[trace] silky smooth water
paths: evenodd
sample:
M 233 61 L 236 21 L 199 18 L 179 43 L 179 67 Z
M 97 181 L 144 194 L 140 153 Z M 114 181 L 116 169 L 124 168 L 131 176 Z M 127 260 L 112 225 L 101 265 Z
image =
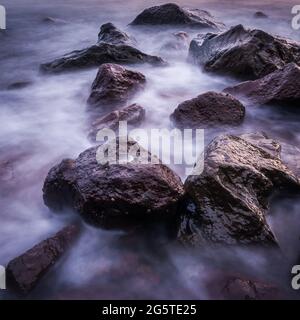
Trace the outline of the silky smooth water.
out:
M 97 73 L 97 69 L 50 75 L 39 74 L 39 65 L 70 51 L 83 48 L 96 43 L 99 28 L 103 23 L 112 22 L 136 38 L 140 49 L 148 53 L 162 56 L 170 64 L 162 69 L 145 66 L 130 67 L 145 74 L 147 81 L 146 89 L 130 101 L 139 103 L 146 109 L 147 117 L 144 128 L 170 128 L 169 116 L 179 103 L 209 90 L 221 91 L 227 86 L 237 83 L 235 79 L 204 73 L 197 67 L 187 62 L 187 52 L 171 55 L 161 50 L 162 45 L 171 37 L 171 33 L 180 29 L 156 29 L 152 31 L 128 27 L 128 23 L 144 8 L 162 1 L 117 1 L 87 0 L 39 1 L 5 0 L 1 2 L 7 9 L 7 30 L 0 33 L 0 161 L 2 169 L 0 177 L 0 265 L 5 265 L 13 258 L 54 233 L 76 216 L 71 211 L 58 216 L 52 213 L 44 206 L 42 198 L 42 185 L 49 169 L 64 158 L 74 158 L 91 145 L 86 136 L 86 103 L 91 85 Z M 142 244 L 137 250 L 149 264 L 154 265 L 163 280 L 158 280 L 152 274 L 145 280 L 135 269 L 129 277 L 127 272 L 121 282 L 124 259 L 124 253 L 115 242 L 120 236 L 121 232 L 107 232 L 86 226 L 79 241 L 67 257 L 56 266 L 40 287 L 35 290 L 33 297 L 54 298 L 190 298 L 207 298 L 208 294 L 202 283 L 209 274 L 206 262 L 213 260 L 221 268 L 231 268 L 232 264 L 240 266 L 245 272 L 273 282 L 287 281 L 288 275 L 287 263 L 280 263 L 282 258 L 272 253 L 241 249 L 192 253 L 168 247 L 161 252 L 161 260 L 150 254 Z M 253 27 L 298 40 L 300 33 L 291 28 L 291 8 L 294 2 L 266 1 L 187 1 L 183 4 L 208 10 L 229 26 L 241 23 L 248 27 Z M 237 133 L 263 131 L 273 137 L 297 146 L 300 139 L 300 113 L 284 111 L 266 107 L 248 108 L 245 123 L 238 128 L 205 130 L 206 144 L 217 134 L 227 132 Z M 299 245 L 299 198 L 293 198 L 286 200 L 278 201 L 271 206 L 269 221 L 288 259 L 295 259 Z M 7 90 L 8 84 L 27 80 L 32 84 L 21 90 Z M 42 21 L 46 16 L 65 20 L 66 24 L 49 24 Z M 253 19 L 253 12 L 263 10 L 269 15 L 270 19 Z M 184 180 L 185 176 L 182 170 L 175 168 Z M 190 31 L 190 38 L 198 33 Z

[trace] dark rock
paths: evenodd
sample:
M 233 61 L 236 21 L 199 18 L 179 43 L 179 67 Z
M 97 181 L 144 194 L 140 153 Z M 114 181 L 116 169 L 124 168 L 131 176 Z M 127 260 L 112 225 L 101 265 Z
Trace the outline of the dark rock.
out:
M 300 59 L 300 44 L 290 40 L 277 37 L 260 30 L 246 30 L 242 25 L 238 25 L 225 32 L 217 34 L 210 33 L 204 36 L 202 35 L 192 41 L 190 46 L 189 55 L 190 60 L 200 66 L 203 66 L 206 71 L 219 72 L 219 73 L 228 74 L 250 80 L 260 78 L 268 74 L 281 68 L 286 64 L 292 62 L 299 63 Z
M 300 67 L 294 63 L 290 63 L 283 67 L 283 69 L 278 70 L 260 79 L 253 81 L 248 81 L 226 89 L 224 91 L 234 95 L 247 97 L 253 104 L 268 104 L 293 106 L 298 107 L 300 100 L 300 93 L 299 89 L 300 85 Z
M 280 145 L 262 134 L 249 134 L 240 136 L 227 135 L 218 137 L 207 147 L 205 154 L 204 169 L 201 174 L 201 163 L 197 163 L 194 174 L 188 177 L 185 183 L 186 196 L 189 200 L 188 212 L 183 216 L 179 236 L 181 242 L 199 247 L 204 243 L 218 244 L 267 245 L 276 245 L 276 240 L 266 221 L 265 216 L 268 211 L 268 198 L 273 192 L 283 189 L 295 191 L 299 189 L 299 181 L 296 177 L 282 162 L 280 158 Z
M 182 182 L 179 177 L 157 159 L 157 164 L 149 164 L 150 154 L 138 145 L 135 141 L 129 140 L 127 144 L 128 159 L 125 150 L 119 153 L 120 139 L 116 142 L 111 140 L 100 147 L 88 149 L 80 155 L 77 160 L 64 160 L 50 171 L 43 186 L 44 201 L 47 206 L 54 210 L 59 211 L 66 207 L 70 207 L 79 212 L 85 221 L 99 227 L 110 229 L 128 229 L 143 225 L 149 225 L 167 221 L 171 224 L 177 211 L 178 202 L 184 194 Z M 108 160 L 101 158 L 102 153 L 108 154 Z M 115 155 L 118 161 L 113 163 Z
M 107 43 L 115 45 L 135 45 L 136 43 L 135 39 L 130 37 L 130 36 L 116 27 L 111 23 L 106 23 L 101 26 L 100 32 L 98 36 L 98 43 Z
M 42 278 L 67 250 L 75 239 L 79 232 L 78 226 L 70 225 L 59 232 L 54 236 L 40 243 L 20 256 L 8 263 L 7 270 L 7 277 L 8 287 L 20 293 L 27 294 L 35 287 Z
M 225 278 L 219 284 L 223 286 L 220 291 L 220 295 L 222 299 L 229 300 L 267 300 L 271 299 L 273 300 L 280 299 L 280 290 L 275 286 L 267 283 L 240 278 L 234 277 L 229 277 Z
M 49 63 L 43 64 L 41 66 L 41 71 L 45 72 L 56 73 L 71 70 L 90 68 L 99 66 L 106 63 L 129 64 L 141 64 L 145 63 L 157 66 L 164 66 L 166 63 L 159 57 L 146 54 L 131 46 L 125 45 L 114 45 L 106 43 L 99 43 L 88 48 L 72 52 Z
M 203 10 L 195 9 L 186 9 L 182 8 L 176 4 L 172 3 L 162 5 L 153 7 L 146 9 L 135 18 L 131 25 L 173 25 L 186 26 L 196 28 L 208 28 L 219 29 L 224 27 L 224 24 L 215 20 L 215 18 L 208 12 Z
M 65 20 L 57 18 L 50 17 L 46 17 L 41 21 L 48 24 L 67 24 L 67 22 Z
M 19 82 L 15 82 L 8 85 L 7 90 L 18 90 L 23 89 L 28 87 L 33 84 L 32 83 L 31 81 L 17 81 Z
M 132 104 L 132 105 L 110 113 L 96 120 L 92 124 L 92 128 L 89 134 L 89 138 L 93 141 L 97 140 L 96 139 L 97 132 L 105 128 L 111 129 L 116 132 L 118 131 L 120 121 L 126 121 L 128 125 L 134 125 L 138 126 L 144 121 L 145 117 L 145 109 L 137 104 Z
M 165 43 L 162 47 L 161 50 L 174 50 L 178 51 L 183 50 L 187 50 L 189 45 L 189 36 L 186 32 L 180 31 L 181 32 L 174 33 L 172 34 L 173 38 Z
M 258 12 L 255 12 L 254 17 L 257 18 L 268 18 L 268 14 L 267 16 L 264 12 L 260 11 L 256 11 Z
M 114 64 L 104 64 L 100 66 L 97 76 L 92 85 L 92 90 L 90 96 L 88 100 L 88 104 L 93 107 L 101 107 L 110 106 L 114 108 L 120 107 L 125 105 L 129 99 L 133 97 L 138 91 L 143 89 L 146 83 L 146 79 L 144 75 L 138 72 L 133 71 L 126 69 L 120 65 Z
M 208 92 L 203 94 L 202 94 L 195 98 L 184 102 L 179 105 L 171 116 L 171 120 L 180 127 L 185 128 L 199 128 L 222 125 L 238 125 L 242 123 L 245 115 L 245 107 L 236 99 L 232 96 L 228 94 L 212 92 Z

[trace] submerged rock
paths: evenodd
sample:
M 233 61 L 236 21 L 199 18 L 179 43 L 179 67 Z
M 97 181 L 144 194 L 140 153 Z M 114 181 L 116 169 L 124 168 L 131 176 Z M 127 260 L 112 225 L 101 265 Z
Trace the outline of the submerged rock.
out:
M 114 64 L 103 64 L 99 69 L 98 73 L 94 81 L 92 86 L 92 90 L 89 98 L 88 103 L 92 108 L 99 107 L 112 106 L 110 107 L 115 108 L 126 104 L 129 99 L 140 90 L 144 88 L 146 81 L 145 76 L 141 73 L 126 69 L 120 65 Z
M 235 277 L 224 277 L 223 281 L 220 282 L 221 287 L 220 294 L 221 298 L 227 300 L 259 300 L 280 299 L 280 290 L 275 286 L 270 284 L 252 280 Z
M 238 25 L 222 33 L 208 34 L 204 36 L 202 35 L 192 41 L 190 46 L 189 55 L 190 60 L 208 71 L 223 73 L 232 75 L 250 80 L 260 78 L 268 74 L 281 68 L 286 64 L 292 62 L 299 63 L 300 59 L 300 44 L 297 42 L 271 35 L 261 30 L 246 30 L 242 25 Z
M 71 207 L 80 214 L 87 223 L 108 229 L 128 229 L 143 225 L 151 225 L 157 222 L 161 223 L 167 221 L 172 222 L 177 211 L 178 202 L 182 197 L 184 192 L 182 183 L 179 177 L 166 166 L 158 161 L 154 164 L 149 163 L 150 154 L 138 145 L 135 141 L 129 140 L 127 144 L 128 161 L 124 161 L 124 151 L 120 152 L 119 148 L 120 137 L 116 146 L 113 140 L 101 146 L 89 149 L 84 152 L 75 160 L 66 159 L 50 170 L 43 187 L 44 201 L 49 208 L 59 211 L 66 207 Z M 110 161 L 100 158 L 104 154 L 111 156 Z M 120 161 L 113 163 L 114 156 Z
M 280 145 L 262 134 L 249 134 L 241 136 L 225 135 L 218 137 L 210 143 L 205 152 L 204 169 L 202 173 L 196 170 L 202 166 L 198 162 L 194 175 L 189 176 L 185 183 L 186 196 L 189 201 L 188 212 L 183 215 L 178 237 L 182 243 L 196 246 L 200 246 L 206 243 L 216 244 L 245 245 L 276 245 L 276 240 L 266 221 L 265 215 L 268 211 L 268 198 L 273 192 L 283 189 L 299 189 L 299 180 L 282 162 L 280 158 Z
M 268 15 L 261 11 L 257 11 L 256 13 L 255 11 L 254 17 L 257 18 L 268 18 Z
M 297 107 L 300 102 L 300 67 L 294 63 L 291 63 L 286 65 L 281 69 L 269 74 L 263 78 L 253 81 L 249 81 L 241 83 L 233 87 L 223 90 L 234 95 L 247 97 L 252 103 L 257 104 L 291 105 Z
M 136 40 L 124 32 L 119 29 L 114 25 L 111 23 L 106 23 L 101 26 L 99 35 L 98 36 L 98 43 L 107 43 L 115 45 L 134 45 L 136 44 Z
M 165 4 L 148 8 L 141 13 L 132 21 L 130 25 L 173 25 L 186 26 L 196 28 L 208 28 L 219 29 L 224 27 L 224 24 L 218 21 L 208 12 L 203 10 L 195 9 L 188 9 L 182 8 L 176 4 L 172 3 L 167 3 L 169 4 Z
M 114 131 L 118 131 L 120 121 L 126 121 L 128 125 L 133 125 L 138 126 L 144 121 L 145 117 L 145 109 L 141 106 L 137 104 L 133 104 L 131 105 L 116 111 L 114 111 L 96 120 L 92 124 L 92 128 L 90 131 L 89 136 L 90 140 L 95 141 L 97 133 L 101 130 L 105 128 L 110 129 Z
M 20 256 L 12 260 L 8 265 L 6 270 L 7 272 L 7 280 L 9 288 L 23 294 L 28 294 L 38 283 L 42 278 L 67 250 L 76 238 L 79 232 L 79 227 L 75 225 L 70 225 L 59 232 L 54 236 L 40 243 Z
M 171 116 L 171 120 L 178 126 L 184 128 L 201 128 L 222 125 L 238 125 L 242 123 L 245 115 L 245 107 L 236 99 L 232 96 L 228 94 L 212 92 L 208 92 L 203 94 L 202 94 L 195 98 L 184 102 L 179 105 Z
M 174 51 L 172 50 L 178 51 L 187 50 L 189 46 L 189 35 L 185 32 L 181 31 L 172 34 L 173 38 L 169 40 L 162 46 L 161 50 L 166 51 Z
M 62 19 L 51 17 L 46 17 L 44 18 L 43 18 L 42 22 L 49 24 L 67 24 L 67 21 L 66 21 Z
M 19 90 L 24 89 L 32 85 L 34 83 L 30 81 L 18 81 L 13 83 L 12 83 L 7 86 L 7 90 Z
M 159 57 L 146 54 L 131 46 L 125 45 L 115 45 L 107 43 L 100 43 L 82 50 L 74 51 L 49 63 L 43 64 L 41 66 L 41 70 L 45 72 L 58 73 L 63 71 L 81 69 L 96 67 L 106 63 L 129 64 L 140 64 L 145 63 L 153 65 L 162 66 L 166 63 Z

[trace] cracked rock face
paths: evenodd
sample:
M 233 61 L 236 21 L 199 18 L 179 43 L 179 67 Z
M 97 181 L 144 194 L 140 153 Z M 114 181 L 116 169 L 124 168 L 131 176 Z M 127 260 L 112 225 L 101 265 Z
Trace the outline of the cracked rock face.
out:
M 146 79 L 142 73 L 133 71 L 125 68 L 116 64 L 105 64 L 100 67 L 98 72 L 96 78 L 93 83 L 91 93 L 88 102 L 90 108 L 94 108 L 104 106 L 111 106 L 112 108 L 116 108 L 122 106 L 140 90 L 141 90 L 145 87 Z
M 214 244 L 245 245 L 276 245 L 276 240 L 266 221 L 265 216 L 268 211 L 268 198 L 273 192 L 283 189 L 299 189 L 299 180 L 282 162 L 280 158 L 280 145 L 275 141 L 270 139 L 263 134 L 256 133 L 239 136 L 227 135 L 220 136 L 211 142 L 205 152 L 204 170 L 202 174 L 189 176 L 185 183 L 187 202 L 187 212 L 182 217 L 179 235 L 179 240 L 183 243 L 195 246 L 200 246 L 206 243 Z
M 149 158 L 150 154 L 139 146 L 135 141 L 129 140 L 127 146 L 129 152 L 128 163 L 123 162 L 114 164 L 97 161 L 98 146 L 85 151 L 75 160 L 68 159 L 64 160 L 58 165 L 51 169 L 45 181 L 43 189 L 45 204 L 50 208 L 57 211 L 62 210 L 66 207 L 70 207 L 79 213 L 85 221 L 96 226 L 108 229 L 126 229 L 144 225 L 151 225 L 157 222 L 173 221 L 176 213 L 178 204 L 184 193 L 182 182 L 176 174 L 166 166 L 160 163 L 154 164 L 146 164 L 140 160 Z M 102 146 L 102 148 L 112 147 L 111 142 Z M 117 149 L 118 158 L 123 154 Z
M 253 104 L 269 104 L 298 107 L 300 100 L 300 67 L 294 63 L 291 63 L 286 65 L 281 69 L 269 74 L 263 78 L 252 81 L 247 81 L 226 89 L 224 91 L 234 95 L 248 98 Z
M 223 74 L 227 74 L 249 80 L 257 79 L 265 76 L 270 73 L 282 68 L 286 64 L 292 62 L 299 63 L 300 59 L 300 43 L 275 36 L 260 30 L 247 30 L 242 25 L 238 25 L 222 33 L 209 33 L 205 35 L 200 35 L 195 39 L 191 43 L 189 51 L 189 57 L 192 62 L 202 67 L 207 71 L 216 72 Z
M 238 125 L 242 123 L 245 115 L 245 107 L 235 98 L 229 94 L 213 92 L 207 92 L 193 99 L 185 101 L 179 105 L 171 116 L 171 119 L 175 125 L 184 128 L 204 128 L 222 125 Z
M 195 9 L 189 9 L 183 8 L 173 3 L 169 3 L 163 5 L 151 7 L 146 9 L 135 18 L 131 25 L 137 26 L 138 25 L 173 25 L 186 26 L 196 28 L 206 28 L 219 29 L 224 27 L 224 24 L 218 21 L 208 12 L 203 10 Z

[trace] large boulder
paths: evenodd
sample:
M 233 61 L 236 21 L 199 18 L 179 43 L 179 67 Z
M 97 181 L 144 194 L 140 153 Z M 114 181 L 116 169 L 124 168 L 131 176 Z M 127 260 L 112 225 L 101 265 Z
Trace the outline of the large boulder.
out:
M 171 116 L 171 120 L 178 126 L 184 128 L 200 128 L 223 125 L 238 125 L 242 123 L 245 115 L 245 107 L 235 98 L 229 94 L 212 92 L 207 92 L 193 99 L 185 101 L 179 105 Z
M 116 26 L 111 23 L 106 23 L 101 26 L 100 31 L 98 37 L 98 43 L 107 43 L 115 45 L 134 45 L 136 44 L 136 40 L 128 35 L 128 34 L 122 31 L 116 27 Z
M 13 290 L 23 294 L 27 294 L 35 288 L 35 287 L 52 266 L 54 266 L 59 259 L 68 249 L 76 238 L 79 232 L 79 227 L 75 225 L 71 225 L 66 227 L 50 238 L 43 241 L 26 252 L 25 253 L 9 262 L 6 270 L 7 272 L 7 277 L 8 287 Z
M 249 80 L 260 78 L 268 74 L 281 68 L 286 64 L 292 62 L 299 63 L 300 59 L 300 44 L 297 42 L 271 35 L 261 30 L 247 30 L 242 25 L 238 25 L 222 33 L 209 34 L 205 35 L 200 35 L 191 42 L 189 53 L 190 60 L 208 71 L 216 72 L 233 75 L 239 77 Z
M 162 59 L 156 56 L 152 56 L 144 53 L 134 47 L 126 45 L 115 45 L 102 42 L 85 49 L 74 51 L 62 57 L 41 65 L 41 72 L 57 73 L 70 70 L 82 69 L 96 67 L 106 63 L 131 64 L 141 64 L 145 63 L 158 66 L 162 66 L 166 64 Z
M 265 215 L 268 211 L 268 199 L 271 194 L 284 188 L 298 190 L 300 185 L 298 179 L 282 162 L 280 158 L 280 145 L 263 134 L 256 133 L 239 136 L 227 135 L 219 136 L 209 144 L 205 152 L 204 170 L 201 174 L 202 163 L 196 165 L 194 174 L 188 177 L 185 183 L 187 202 L 187 213 L 183 215 L 180 230 L 178 235 L 181 242 L 189 245 L 200 246 L 206 243 L 216 244 L 245 245 L 276 245 L 276 240 L 266 221 Z
M 247 81 L 226 89 L 223 91 L 233 94 L 233 95 L 247 97 L 252 103 L 257 104 L 291 105 L 297 107 L 298 107 L 300 100 L 300 67 L 294 63 L 291 63 L 286 65 L 281 69 L 269 74 L 263 78 L 252 81 Z
M 195 9 L 188 9 L 182 8 L 176 4 L 172 3 L 156 6 L 146 9 L 141 13 L 132 21 L 130 25 L 173 25 L 186 26 L 194 28 L 208 28 L 219 29 L 224 27 L 224 24 L 218 21 L 208 12 L 203 10 Z
M 130 229 L 138 226 L 166 222 L 172 222 L 177 211 L 178 203 L 181 199 L 184 192 L 181 180 L 175 173 L 157 159 L 156 163 L 150 163 L 150 154 L 129 138 L 127 145 L 128 156 L 119 150 L 120 140 L 115 143 L 111 140 L 103 145 L 86 150 L 75 160 L 66 159 L 50 170 L 43 187 L 44 201 L 47 206 L 55 211 L 59 211 L 66 207 L 71 207 L 80 214 L 87 223 L 108 229 Z M 117 161 L 113 162 L 113 156 L 117 156 Z M 108 154 L 108 161 L 103 157 Z
M 112 112 L 95 120 L 92 124 L 92 128 L 89 133 L 90 140 L 95 141 L 97 133 L 101 130 L 107 128 L 117 132 L 119 127 L 119 121 L 126 121 L 127 125 L 134 126 L 138 126 L 144 121 L 145 117 L 145 109 L 141 106 L 137 104 L 133 104 L 131 105 Z
M 107 106 L 111 106 L 115 108 L 123 105 L 124 106 L 129 99 L 140 90 L 144 88 L 146 81 L 145 76 L 139 72 L 134 71 L 126 69 L 120 65 L 114 64 L 104 64 L 100 66 L 100 67 L 95 80 L 92 85 L 92 88 L 90 96 L 88 100 L 88 104 L 94 108 L 99 106 L 102 107 Z

